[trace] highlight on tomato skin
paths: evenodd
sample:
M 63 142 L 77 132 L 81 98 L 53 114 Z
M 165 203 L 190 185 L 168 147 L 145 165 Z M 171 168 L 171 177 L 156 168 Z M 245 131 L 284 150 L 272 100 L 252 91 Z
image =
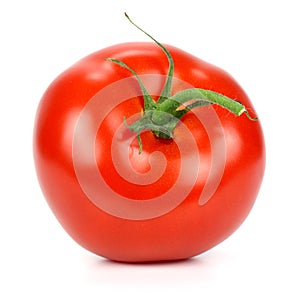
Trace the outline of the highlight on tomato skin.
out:
M 247 217 L 256 200 L 263 177 L 265 165 L 265 144 L 260 120 L 248 96 L 235 79 L 225 71 L 173 46 L 163 45 L 139 27 L 126 15 L 127 19 L 150 38 L 152 42 L 123 43 L 99 50 L 83 58 L 66 70 L 53 81 L 45 92 L 37 109 L 33 140 L 33 148 L 36 171 L 42 191 L 51 209 L 66 232 L 79 244 L 92 253 L 112 260 L 124 262 L 147 262 L 184 259 L 196 256 L 212 248 L 234 233 Z

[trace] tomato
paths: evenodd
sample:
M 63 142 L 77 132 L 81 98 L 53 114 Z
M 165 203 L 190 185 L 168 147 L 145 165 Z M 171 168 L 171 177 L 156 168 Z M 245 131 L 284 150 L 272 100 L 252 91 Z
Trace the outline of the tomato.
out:
M 256 199 L 263 177 L 265 161 L 265 149 L 261 123 L 248 118 L 257 116 L 247 95 L 234 78 L 221 69 L 172 46 L 157 46 L 161 43 L 124 43 L 105 48 L 82 59 L 57 77 L 47 89 L 38 107 L 34 131 L 34 156 L 37 173 L 41 188 L 50 207 L 60 223 L 73 239 L 89 251 L 112 260 L 128 262 L 140 262 L 183 259 L 198 255 L 220 243 L 235 231 L 247 217 Z M 229 97 L 235 102 L 235 106 L 244 105 L 239 117 L 223 106 L 210 100 L 203 103 L 194 99 L 182 98 L 181 91 L 186 98 L 189 90 L 199 88 Z M 157 113 L 164 113 L 162 105 L 157 112 L 151 105 L 156 105 L 162 96 L 172 110 L 172 118 L 165 115 L 155 118 Z M 170 99 L 161 95 L 169 78 L 172 83 L 169 94 L 182 105 L 170 106 Z M 173 113 L 186 110 L 189 104 L 193 106 L 174 122 Z M 170 74 L 170 59 L 166 58 L 166 52 L 170 54 L 174 65 L 174 72 Z M 148 93 L 153 100 L 146 110 L 145 98 Z M 168 133 L 163 126 L 172 124 L 173 133 Z M 149 114 L 149 121 L 138 123 Z

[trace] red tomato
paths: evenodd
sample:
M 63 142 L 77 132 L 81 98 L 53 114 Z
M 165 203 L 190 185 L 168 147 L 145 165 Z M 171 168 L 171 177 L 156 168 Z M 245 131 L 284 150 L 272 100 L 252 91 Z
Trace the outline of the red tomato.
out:
M 257 196 L 264 172 L 265 154 L 263 135 L 259 121 L 252 121 L 244 115 L 238 117 L 218 105 L 209 105 L 195 108 L 184 115 L 174 130 L 173 139 L 158 138 L 150 131 L 141 131 L 142 153 L 136 134 L 127 127 L 142 116 L 143 99 L 138 82 L 130 71 L 104 59 L 112 57 L 119 59 L 135 70 L 152 96 L 157 98 L 162 91 L 168 72 L 169 64 L 164 52 L 154 43 L 125 43 L 104 49 L 88 56 L 69 68 L 52 83 L 44 94 L 37 111 L 34 134 L 34 155 L 37 173 L 42 190 L 50 207 L 63 227 L 75 241 L 93 253 L 114 260 L 128 262 L 139 262 L 182 259 L 192 257 L 210 249 L 225 239 L 237 229 L 247 216 Z M 172 95 L 188 88 L 200 88 L 212 90 L 237 100 L 254 116 L 254 109 L 245 92 L 231 76 L 222 70 L 174 47 L 166 46 L 173 58 L 175 66 Z

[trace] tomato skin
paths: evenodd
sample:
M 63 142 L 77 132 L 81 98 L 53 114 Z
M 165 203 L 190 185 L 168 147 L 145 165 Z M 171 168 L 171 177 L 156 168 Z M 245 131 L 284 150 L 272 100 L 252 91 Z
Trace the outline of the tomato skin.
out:
M 174 135 L 179 142 L 185 140 L 184 126 L 191 132 L 195 140 L 200 161 L 198 176 L 188 195 L 179 205 L 159 216 L 146 218 L 134 219 L 116 216 L 99 207 L 88 198 L 79 181 L 74 165 L 74 142 L 75 130 L 84 108 L 98 92 L 114 83 L 132 76 L 129 71 L 104 60 L 110 57 L 120 59 L 132 68 L 140 75 L 153 74 L 157 76 L 155 87 L 158 93 L 162 88 L 168 71 L 168 61 L 160 48 L 155 43 L 125 43 L 106 48 L 90 55 L 81 60 L 62 73 L 47 89 L 37 110 L 34 133 L 34 158 L 39 181 L 48 204 L 63 227 L 75 241 L 93 253 L 114 260 L 128 262 L 139 262 L 184 259 L 197 255 L 213 247 L 228 237 L 238 228 L 248 215 L 256 199 L 263 176 L 265 163 L 265 149 L 262 129 L 259 121 L 251 121 L 244 116 L 238 117 L 217 106 L 210 107 L 216 114 L 222 127 L 222 136 L 226 147 L 224 169 L 214 194 L 204 204 L 199 205 L 199 197 L 212 169 L 213 158 L 211 140 L 203 123 L 197 119 L 197 114 L 206 117 L 206 107 L 198 108 L 183 117 L 182 122 L 175 130 Z M 142 174 L 150 171 L 149 162 L 152 152 L 161 151 L 166 159 L 166 172 L 155 182 L 147 185 L 131 184 L 119 175 L 110 155 L 112 138 L 125 118 L 141 112 L 143 105 L 138 89 L 135 94 L 130 100 L 118 104 L 105 118 L 100 126 L 95 139 L 95 156 L 98 168 L 110 188 L 131 200 L 145 201 L 158 197 L 172 186 L 179 174 L 182 161 L 190 156 L 188 148 L 182 159 L 174 141 L 155 138 L 151 132 L 142 133 L 144 152 L 138 156 L 138 144 L 136 139 L 132 141 L 129 155 L 132 166 Z M 228 73 L 181 50 L 171 46 L 165 46 L 170 50 L 175 66 L 174 77 L 195 87 L 213 90 L 238 100 L 246 106 L 250 114 L 255 115 L 253 106 L 244 91 Z M 173 85 L 173 92 L 181 91 L 181 85 L 175 81 Z M 133 91 L 139 87 L 131 78 Z

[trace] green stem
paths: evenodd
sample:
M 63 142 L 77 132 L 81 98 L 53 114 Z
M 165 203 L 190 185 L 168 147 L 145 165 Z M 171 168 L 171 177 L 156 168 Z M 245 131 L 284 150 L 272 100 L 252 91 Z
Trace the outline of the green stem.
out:
M 104 60 L 112 62 L 119 65 L 120 66 L 127 69 L 128 70 L 133 74 L 136 79 L 137 80 L 142 92 L 144 100 L 144 109 L 149 110 L 155 109 L 156 107 L 155 101 L 153 100 L 151 96 L 148 92 L 143 83 L 135 71 L 128 66 L 128 65 L 121 61 L 117 59 L 113 58 L 107 58 Z
M 244 114 L 251 120 L 255 121 L 257 118 L 251 117 L 243 104 L 222 94 L 209 90 L 194 88 L 183 90 L 177 93 L 171 97 L 171 90 L 174 71 L 174 64 L 173 59 L 169 51 L 160 43 L 133 22 L 125 12 L 125 15 L 131 23 L 150 38 L 163 50 L 167 57 L 169 62 L 169 68 L 167 78 L 160 97 L 156 103 L 150 95 L 136 72 L 123 62 L 117 59 L 112 58 L 108 58 L 105 60 L 115 63 L 131 72 L 137 80 L 142 92 L 144 99 L 144 110 L 143 115 L 139 120 L 132 124 L 126 126 L 131 130 L 136 133 L 139 145 L 139 153 L 142 152 L 141 132 L 145 130 L 151 130 L 158 138 L 171 139 L 173 136 L 173 132 L 180 119 L 193 108 L 215 104 L 226 109 L 230 112 L 237 116 Z M 124 119 L 124 123 L 126 123 L 126 119 Z
M 191 88 L 178 92 L 172 97 L 166 100 L 155 109 L 147 112 L 137 121 L 128 127 L 134 132 L 139 134 L 145 130 L 150 130 L 158 137 L 171 139 L 173 136 L 173 132 L 177 124 L 182 117 L 193 108 L 211 104 L 215 104 L 227 110 L 237 116 L 241 116 L 244 112 L 250 120 L 257 120 L 257 118 L 252 118 L 247 111 L 244 105 L 219 93 L 207 90 L 196 88 Z M 192 103 L 185 107 L 184 103 Z M 178 109 L 182 107 L 184 109 Z M 140 139 L 138 143 L 141 143 Z M 141 144 L 140 149 L 141 151 Z
M 127 14 L 125 11 L 125 15 L 128 20 L 137 28 L 145 34 L 157 44 L 163 51 L 166 55 L 168 59 L 169 63 L 169 68 L 166 81 L 161 94 L 158 100 L 158 103 L 161 103 L 167 99 L 171 94 L 171 90 L 173 77 L 174 71 L 174 64 L 173 59 L 170 53 L 163 45 L 137 25 L 133 22 Z
M 168 109 L 174 109 L 178 105 L 182 105 L 187 102 L 196 101 L 196 102 L 191 104 L 191 106 L 187 106 L 189 109 L 194 108 L 197 106 L 201 106 L 211 104 L 215 104 L 220 106 L 226 109 L 230 112 L 238 116 L 246 112 L 247 117 L 252 120 L 257 120 L 257 118 L 252 118 L 248 113 L 244 105 L 239 102 L 225 96 L 219 93 L 213 91 L 197 88 L 193 88 L 191 89 L 187 89 L 177 93 L 172 97 L 167 100 L 162 104 L 160 105 L 159 110 L 162 111 L 171 111 Z

